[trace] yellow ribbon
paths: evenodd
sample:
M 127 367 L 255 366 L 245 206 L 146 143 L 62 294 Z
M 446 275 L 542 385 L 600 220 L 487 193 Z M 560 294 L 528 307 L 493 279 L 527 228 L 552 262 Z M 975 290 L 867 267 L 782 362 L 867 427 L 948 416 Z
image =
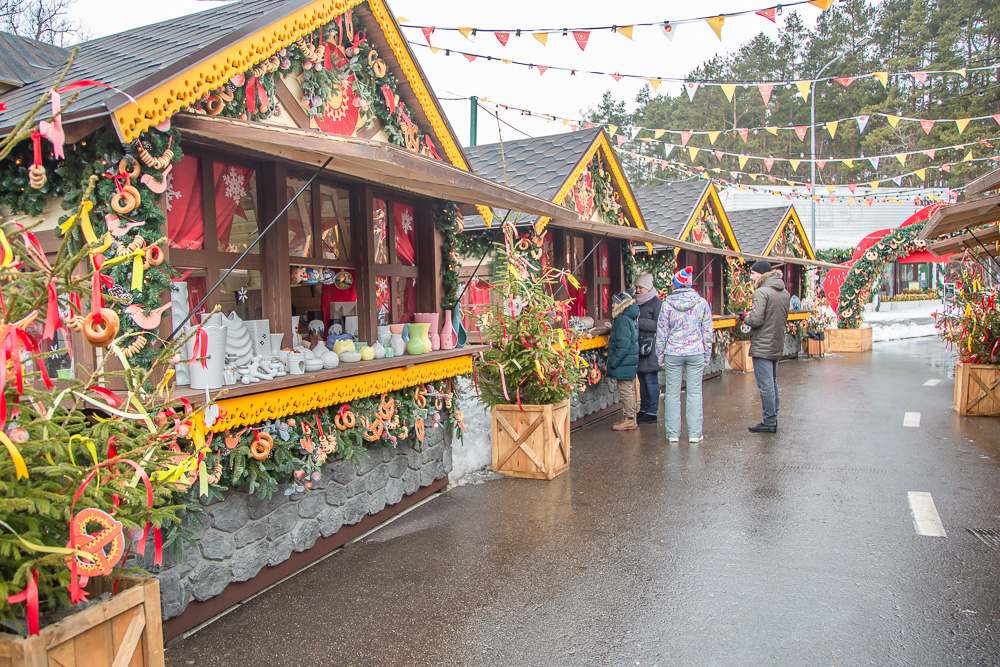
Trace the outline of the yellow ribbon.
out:
M 93 441 L 78 434 L 75 434 L 70 437 L 68 444 L 69 455 L 72 463 L 75 467 L 77 465 L 73 453 L 74 442 L 78 441 L 81 442 L 90 453 L 93 461 L 95 465 L 99 463 L 96 447 Z
M 55 547 L 37 544 L 29 541 L 20 536 L 13 528 L 0 519 L 0 526 L 2 526 L 14 535 L 16 539 L 28 549 L 37 552 L 65 555 L 74 555 L 82 557 L 92 562 L 96 556 L 92 553 L 77 549 L 72 549 L 64 547 Z
M 14 443 L 10 440 L 6 434 L 0 431 L 0 440 L 7 449 L 14 463 L 16 474 L 16 479 L 25 478 L 29 477 L 27 468 L 23 458 L 19 450 Z
M 79 212 L 74 214 L 64 222 L 59 225 L 60 232 L 64 235 L 70 230 L 79 222 L 85 239 L 88 244 L 98 242 L 98 240 L 92 226 L 89 215 L 93 207 L 93 202 L 86 200 L 82 205 Z
M 133 261 L 131 288 L 133 290 L 142 290 L 144 274 L 144 263 L 143 254 L 141 251 L 140 254 L 136 255 Z
M 3 255 L 2 262 L 0 262 L 0 268 L 4 268 L 13 264 L 14 255 L 4 232 L 0 229 L 0 249 L 2 249 Z

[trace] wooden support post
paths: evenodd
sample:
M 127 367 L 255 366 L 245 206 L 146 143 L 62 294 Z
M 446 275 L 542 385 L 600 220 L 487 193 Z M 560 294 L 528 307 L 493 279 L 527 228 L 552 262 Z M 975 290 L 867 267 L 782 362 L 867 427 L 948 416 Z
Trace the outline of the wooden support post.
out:
M 625 279 L 622 254 L 624 250 L 622 241 L 618 239 L 611 239 L 609 238 L 605 240 L 608 244 L 610 291 L 612 295 L 625 289 Z
M 375 279 L 375 259 L 374 255 L 375 243 L 373 221 L 373 208 L 372 193 L 369 186 L 365 185 L 352 190 L 352 213 L 351 217 L 352 231 L 353 255 L 357 260 L 357 311 L 360 340 L 370 341 L 374 340 L 377 323 Z
M 283 339 L 289 346 L 294 339 L 292 324 L 288 229 L 287 213 L 279 219 L 260 243 L 261 263 L 263 277 L 261 291 L 263 316 L 270 320 L 272 332 L 285 334 Z M 286 173 L 284 165 L 272 162 L 264 162 L 261 169 L 260 218 L 258 225 L 270 222 L 287 203 Z
M 598 311 L 599 295 L 600 288 L 597 283 L 599 252 L 594 249 L 595 239 L 593 235 L 587 234 L 584 238 L 583 249 L 585 257 L 589 254 L 583 268 L 583 279 L 586 283 L 587 287 L 586 300 L 586 311 L 588 316 L 597 320 L 599 315 Z
M 415 219 L 416 263 L 420 274 L 417 280 L 418 312 L 436 313 L 440 311 L 443 292 L 443 283 L 441 275 L 443 237 L 436 227 L 433 215 L 433 203 L 427 200 L 420 200 L 415 205 Z

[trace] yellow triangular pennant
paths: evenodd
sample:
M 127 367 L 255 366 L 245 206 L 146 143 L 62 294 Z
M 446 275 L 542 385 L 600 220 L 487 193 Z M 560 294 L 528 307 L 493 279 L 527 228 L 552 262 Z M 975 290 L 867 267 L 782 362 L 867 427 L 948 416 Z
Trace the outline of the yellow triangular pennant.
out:
M 430 46 L 429 49 L 432 53 L 437 54 L 441 49 L 440 47 Z
M 888 79 L 888 72 L 884 71 L 874 72 L 874 76 L 878 79 L 885 89 L 887 87 Z
M 628 39 L 632 39 L 632 35 L 634 26 L 632 24 L 627 26 L 619 27 L 617 30 L 618 33 L 628 38 Z
M 886 115 L 887 119 L 890 125 L 894 128 L 897 126 L 901 119 L 901 116 L 891 115 Z
M 548 32 L 536 32 L 531 35 L 542 44 L 547 46 L 547 42 Z
M 804 101 L 808 101 L 811 88 L 812 84 L 812 81 L 799 81 L 795 83 L 800 95 Z
M 765 130 L 773 135 L 777 136 L 778 134 L 778 128 L 776 127 L 764 127 Z
M 973 160 L 973 154 L 971 150 L 972 149 L 970 149 L 962 161 L 965 162 L 969 162 Z
M 740 170 L 741 169 L 742 170 L 748 161 L 749 157 L 745 155 L 739 155 L 738 157 Z
M 845 160 L 841 160 L 842 164 L 850 168 L 854 168 L 854 164 L 853 160 L 849 159 L 843 159 Z
M 662 129 L 655 129 L 654 132 L 654 139 L 658 139 L 662 137 L 666 130 Z
M 956 119 L 956 124 L 960 133 L 964 132 L 964 131 L 971 120 L 971 118 L 965 118 L 961 119 Z
M 722 84 L 720 87 L 723 91 L 730 102 L 732 103 L 736 88 L 736 84 Z
M 869 183 L 869 184 L 873 191 L 873 193 L 877 191 L 879 187 L 880 183 L 880 181 L 873 181 Z
M 966 77 L 967 73 L 966 68 L 962 68 L 955 70 L 951 70 L 951 72 L 959 74 L 964 77 Z
M 794 171 L 797 171 L 799 165 L 801 161 L 797 159 L 791 159 L 790 158 L 789 163 Z
M 725 15 L 718 15 L 720 16 L 705 18 L 706 22 L 708 23 L 715 33 L 720 41 L 722 40 L 721 33 L 723 24 L 725 19 Z
M 822 9 L 822 10 L 826 10 L 833 4 L 833 0 L 809 0 L 809 3 Z
M 926 169 L 922 168 L 917 170 L 913 173 L 922 181 L 926 180 L 925 179 L 925 177 Z
M 456 29 L 466 38 L 469 39 L 473 28 L 467 27 L 460 27 Z
M 900 165 L 905 165 L 907 157 L 907 154 L 903 153 L 899 153 L 901 154 L 895 154 L 894 157 L 899 161 Z
M 657 78 L 653 79 L 647 79 L 650 84 L 652 88 L 654 93 L 656 92 L 661 82 L 661 79 Z
M 708 131 L 708 136 L 712 145 L 714 145 L 715 141 L 716 141 L 720 134 L 720 131 Z
M 691 160 L 694 160 L 697 156 L 700 150 L 701 149 L 691 146 L 687 146 Z
M 618 127 L 617 125 L 609 125 L 607 126 L 609 134 L 613 136 L 616 134 Z
M 833 121 L 825 124 L 826 127 L 831 137 L 831 138 L 835 138 L 835 135 L 840 121 Z
M 826 184 L 826 188 L 827 188 L 830 194 L 833 194 L 835 187 L 835 186 L 830 184 Z

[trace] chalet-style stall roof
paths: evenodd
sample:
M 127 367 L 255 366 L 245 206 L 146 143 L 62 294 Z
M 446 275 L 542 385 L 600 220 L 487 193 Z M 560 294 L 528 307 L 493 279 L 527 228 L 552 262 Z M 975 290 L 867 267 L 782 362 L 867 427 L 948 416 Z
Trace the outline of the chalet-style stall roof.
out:
M 610 295 L 624 288 L 626 280 L 622 258 L 627 242 L 647 233 L 640 209 L 606 133 L 601 127 L 567 133 L 477 146 L 466 149 L 472 170 L 497 183 L 506 183 L 514 188 L 552 202 L 578 215 L 582 220 L 571 224 L 546 216 L 532 220 L 536 230 L 549 229 L 547 253 L 556 267 L 576 270 L 582 285 L 579 290 L 573 288 L 568 296 L 575 300 L 574 315 L 588 315 L 596 320 L 607 317 L 610 311 Z M 466 222 L 467 231 L 483 230 L 487 221 L 472 215 Z M 521 216 L 518 224 L 529 222 Z
M 791 205 L 783 206 L 733 211 L 729 213 L 730 221 L 744 251 L 751 254 L 767 257 L 773 266 L 782 266 L 786 285 L 791 293 L 802 297 L 805 278 L 801 267 L 787 263 L 787 259 L 817 259 L 803 229 L 795 207 Z
M 944 256 L 967 250 L 976 255 L 989 253 L 997 254 L 996 245 L 1000 240 L 1000 230 L 998 226 L 1000 219 L 1000 168 L 987 173 L 966 185 L 965 193 L 968 199 L 963 202 L 939 207 L 924 226 L 917 238 L 928 240 L 928 250 L 937 255 Z

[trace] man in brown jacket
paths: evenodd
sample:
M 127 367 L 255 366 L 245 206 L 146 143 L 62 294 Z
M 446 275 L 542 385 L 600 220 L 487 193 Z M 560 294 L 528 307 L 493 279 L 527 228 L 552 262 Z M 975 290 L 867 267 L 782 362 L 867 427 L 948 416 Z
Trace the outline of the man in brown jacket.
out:
M 775 433 L 777 429 L 777 419 L 779 403 L 779 392 L 777 378 L 777 367 L 783 351 L 790 298 L 780 272 L 772 269 L 768 262 L 760 260 L 752 264 L 750 276 L 756 286 L 752 298 L 752 309 L 747 313 L 741 315 L 741 319 L 752 329 L 749 355 L 753 360 L 754 372 L 762 403 L 763 417 L 762 422 L 748 428 L 751 433 Z

